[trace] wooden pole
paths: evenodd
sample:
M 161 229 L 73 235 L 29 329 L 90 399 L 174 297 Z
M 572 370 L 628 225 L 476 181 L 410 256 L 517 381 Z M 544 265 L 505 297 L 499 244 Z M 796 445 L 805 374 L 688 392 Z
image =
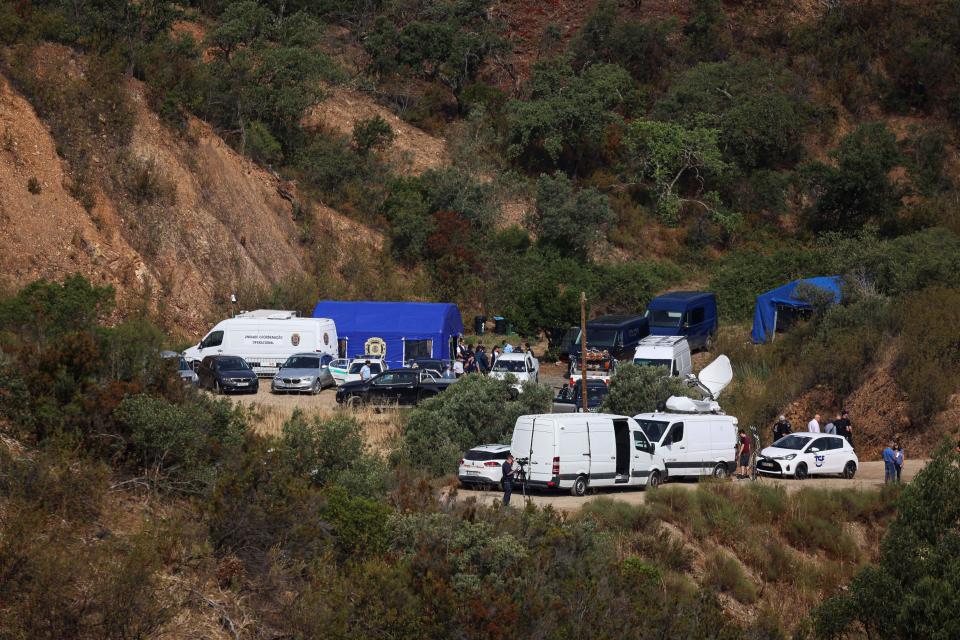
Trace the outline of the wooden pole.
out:
M 581 306 L 581 355 L 582 397 L 581 403 L 582 407 L 582 412 L 588 412 L 587 365 L 587 339 L 586 316 L 586 299 L 585 292 L 581 292 L 580 300 Z

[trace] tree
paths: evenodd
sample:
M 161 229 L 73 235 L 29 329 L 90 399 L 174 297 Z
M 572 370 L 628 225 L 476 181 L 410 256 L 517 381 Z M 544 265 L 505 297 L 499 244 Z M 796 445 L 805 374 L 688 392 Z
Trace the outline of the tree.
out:
M 837 164 L 831 165 L 820 162 L 809 163 L 801 172 L 801 179 L 812 202 L 805 212 L 807 225 L 813 232 L 855 230 L 872 221 L 882 225 L 890 223 L 901 205 L 901 194 L 887 174 L 902 161 L 895 135 L 887 129 L 884 123 L 864 124 L 843 138 L 832 156 Z
M 657 410 L 671 396 L 695 396 L 693 390 L 686 386 L 680 378 L 669 376 L 669 372 L 665 367 L 636 366 L 632 364 L 626 364 L 619 367 L 616 375 L 611 378 L 610 389 L 601 408 L 604 412 L 622 415 L 633 415 Z
M 361 155 L 366 155 L 372 150 L 384 149 L 390 146 L 395 138 L 395 134 L 387 121 L 378 114 L 370 118 L 359 120 L 354 124 L 352 135 L 354 146 Z
M 557 171 L 554 175 L 543 175 L 538 179 L 535 209 L 527 218 L 527 225 L 537 236 L 542 245 L 554 248 L 562 254 L 582 260 L 586 259 L 591 245 L 603 237 L 605 228 L 615 218 L 606 196 L 594 188 L 575 190 L 572 181 L 565 175 Z

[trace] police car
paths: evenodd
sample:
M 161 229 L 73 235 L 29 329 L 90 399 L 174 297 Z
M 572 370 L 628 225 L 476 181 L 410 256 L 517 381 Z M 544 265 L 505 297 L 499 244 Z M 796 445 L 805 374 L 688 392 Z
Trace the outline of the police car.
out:
M 774 442 L 772 446 L 763 449 L 758 455 L 756 468 L 759 473 L 777 476 L 792 476 L 798 479 L 804 479 L 811 475 L 835 474 L 851 479 L 855 476 L 859 463 L 858 457 L 847 440 L 840 436 L 816 433 L 802 432 L 791 434 Z

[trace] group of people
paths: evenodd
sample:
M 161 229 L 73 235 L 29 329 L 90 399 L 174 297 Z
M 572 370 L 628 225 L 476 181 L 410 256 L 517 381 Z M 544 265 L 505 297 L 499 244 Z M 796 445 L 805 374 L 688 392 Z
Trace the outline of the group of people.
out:
M 899 440 L 891 440 L 883 451 L 882 456 L 885 471 L 884 480 L 885 484 L 892 483 L 900 483 L 902 468 L 904 464 L 904 449 Z
M 837 414 L 832 421 L 821 427 L 822 416 L 818 413 L 811 419 L 807 426 L 807 431 L 811 433 L 822 433 L 842 436 L 853 446 L 852 434 L 853 428 L 847 411 L 844 410 Z M 785 421 L 785 416 L 780 416 L 780 421 Z
M 500 344 L 495 344 L 488 355 L 484 344 L 466 344 L 461 337 L 457 345 L 455 358 L 452 365 L 452 372 L 455 377 L 459 377 L 465 374 L 474 373 L 486 374 L 490 372 L 499 357 L 503 354 L 512 353 L 516 351 L 527 353 L 532 353 L 532 348 L 529 342 L 521 343 L 515 346 L 505 340 Z

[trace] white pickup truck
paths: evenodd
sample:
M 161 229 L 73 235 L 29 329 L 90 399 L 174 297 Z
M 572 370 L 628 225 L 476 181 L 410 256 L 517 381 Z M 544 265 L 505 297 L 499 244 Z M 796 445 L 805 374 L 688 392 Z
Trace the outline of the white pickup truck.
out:
M 539 361 L 529 353 L 515 352 L 500 355 L 494 363 L 489 376 L 498 379 L 504 379 L 509 375 L 513 375 L 518 382 L 513 387 L 519 392 L 523 383 L 528 381 L 539 382 Z

